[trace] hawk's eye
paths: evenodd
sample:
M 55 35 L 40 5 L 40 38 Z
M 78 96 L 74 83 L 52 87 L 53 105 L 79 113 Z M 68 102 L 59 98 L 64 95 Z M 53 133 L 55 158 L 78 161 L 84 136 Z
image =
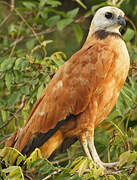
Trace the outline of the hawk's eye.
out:
M 111 12 L 107 12 L 106 11 L 105 16 L 107 19 L 112 19 L 113 18 L 113 14 Z

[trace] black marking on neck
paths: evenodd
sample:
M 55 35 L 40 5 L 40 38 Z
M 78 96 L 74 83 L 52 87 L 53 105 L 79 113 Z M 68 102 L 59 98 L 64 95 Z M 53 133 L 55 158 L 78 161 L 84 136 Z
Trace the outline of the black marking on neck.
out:
M 56 131 L 67 121 L 72 118 L 76 117 L 78 115 L 76 115 L 71 114 L 67 116 L 66 119 L 59 121 L 54 128 L 45 133 L 38 132 L 40 133 L 35 134 L 35 136 L 30 139 L 27 144 L 22 151 L 22 154 L 25 155 L 25 154 L 28 155 L 32 152 L 33 152 L 34 149 L 43 145 Z
M 107 31 L 105 30 L 99 30 L 94 33 L 97 38 L 101 40 L 102 40 L 108 37 L 109 36 L 116 36 L 114 37 L 119 38 L 123 39 L 123 38 L 119 33 Z

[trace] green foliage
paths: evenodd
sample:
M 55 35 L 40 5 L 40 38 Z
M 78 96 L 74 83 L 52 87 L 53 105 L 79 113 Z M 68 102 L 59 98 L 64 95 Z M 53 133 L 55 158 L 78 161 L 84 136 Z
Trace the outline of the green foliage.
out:
M 93 161 L 88 159 L 87 157 L 81 156 L 80 156 L 73 161 L 72 160 L 63 167 L 57 167 L 55 163 L 59 163 L 59 161 L 54 162 L 54 160 L 52 163 L 45 159 L 41 157 L 40 149 L 36 148 L 28 158 L 24 156 L 19 152 L 15 149 L 11 148 L 5 148 L 0 150 L 1 165 L 5 166 L 4 167 L 1 172 L 1 178 L 12 179 L 18 179 L 19 178 L 23 180 L 26 177 L 38 179 L 42 179 L 45 177 L 53 177 L 53 179 L 59 179 L 71 177 L 71 179 L 76 178 L 76 176 L 79 180 L 81 176 L 83 180 L 84 179 L 106 179 L 115 180 L 116 178 L 116 171 L 106 170 L 98 167 Z M 132 167 L 134 167 L 132 163 L 135 163 L 137 155 L 137 152 L 127 151 L 120 155 L 119 164 L 119 168 L 123 167 L 123 165 L 127 164 L 129 169 L 130 166 L 129 172 Z M 123 176 L 119 170 L 118 174 L 123 177 L 126 176 L 126 170 Z M 126 166 L 123 168 L 127 168 Z
M 83 32 L 79 24 L 74 24 L 73 27 L 77 41 L 80 43 L 82 40 L 83 36 Z
M 39 149 L 37 148 L 34 150 L 28 158 L 24 156 L 19 152 L 15 149 L 11 148 L 5 148 L 1 150 L 0 151 L 0 158 L 2 159 L 1 164 L 2 164 L 6 167 L 2 169 L 1 176 L 3 178 L 10 179 L 8 180 L 15 179 L 21 179 L 23 180 L 25 176 L 23 175 L 23 171 L 26 171 L 26 174 L 32 173 L 32 177 L 34 173 L 35 174 L 36 174 L 38 179 L 39 175 L 42 177 L 44 175 L 48 175 L 46 174 L 51 173 L 56 170 L 58 169 L 52 165 L 49 161 L 41 157 L 41 154 Z M 20 165 L 22 162 L 22 170 L 20 166 Z
M 10 114 L 12 117 L 12 113 L 15 113 L 18 108 L 19 110 L 19 106 L 23 101 L 25 95 L 26 104 L 25 102 L 24 107 L 24 108 L 20 115 L 19 116 L 18 123 L 21 119 L 22 124 L 24 120 L 26 120 L 31 108 L 32 108 L 32 105 L 40 95 L 45 87 L 49 81 L 51 76 L 55 73 L 59 66 L 60 66 L 64 63 L 64 59 L 66 58 L 65 54 L 61 52 L 55 52 L 57 53 L 53 53 L 50 57 L 44 57 L 44 58 L 40 60 L 32 59 L 32 57 L 17 57 L 7 58 L 3 59 L 3 60 L 0 67 L 0 71 L 3 75 L 0 77 L 2 84 L 1 89 L 2 93 L 0 98 L 5 99 L 1 101 L 1 111 L 0 109 L 2 119 L 0 121 L 1 126 L 3 122 L 8 121 Z M 16 128 L 16 124 L 12 124 L 13 127 Z M 1 133 L 4 132 L 4 128 L 1 132 Z
M 0 9 L 1 7 L 0 17 L 0 106 L 0 179 L 44 179 L 45 177 L 48 179 L 84 179 L 82 180 L 91 179 L 113 179 L 111 180 L 120 179 L 137 179 L 137 118 L 137 32 L 136 28 L 137 24 L 137 0 L 97 0 L 90 0 L 84 1 L 80 0 L 72 1 L 48 0 L 34 0 L 36 1 L 25 0 L 15 1 L 14 7 L 12 11 L 9 5 L 10 1 L 0 1 Z M 131 60 L 131 65 L 128 78 L 121 92 L 116 105 L 106 120 L 96 129 L 95 136 L 95 140 L 96 146 L 101 158 L 104 162 L 120 160 L 118 170 L 113 171 L 101 169 L 93 162 L 85 157 L 79 142 L 74 144 L 65 152 L 57 156 L 51 162 L 41 157 L 40 149 L 35 149 L 28 158 L 24 156 L 16 150 L 12 148 L 3 148 L 3 145 L 8 136 L 19 128 L 24 124 L 28 117 L 33 105 L 60 66 L 75 52 L 80 48 L 86 37 L 91 19 L 97 9 L 106 5 L 113 5 L 119 7 L 125 11 L 128 20 L 126 29 L 122 31 L 125 42 L 126 41 Z
M 132 40 L 134 38 L 135 32 L 133 29 L 129 28 L 128 27 L 123 37 L 126 42 L 127 40 L 127 42 Z

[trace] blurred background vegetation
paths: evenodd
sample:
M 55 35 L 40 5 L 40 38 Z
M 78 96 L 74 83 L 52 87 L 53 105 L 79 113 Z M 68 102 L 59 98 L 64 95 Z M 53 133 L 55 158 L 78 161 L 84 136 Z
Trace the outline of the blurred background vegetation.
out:
M 0 0 L 0 149 L 0 179 L 57 179 L 61 180 L 74 179 L 113 179 L 130 179 L 137 180 L 137 88 L 137 0 L 63 0 L 6 0 Z M 131 64 L 128 78 L 122 90 L 116 106 L 100 127 L 97 128 L 95 134 L 95 144 L 102 160 L 106 162 L 120 160 L 120 162 L 118 170 L 104 170 L 98 167 L 92 162 L 87 159 L 84 154 L 78 141 L 65 152 L 54 158 L 52 162 L 42 158 L 39 150 L 37 148 L 28 159 L 14 149 L 8 148 L 4 148 L 4 142 L 10 135 L 24 124 L 31 110 L 33 105 L 45 87 L 58 69 L 64 62 L 68 60 L 70 56 L 80 49 L 86 38 L 92 18 L 97 9 L 107 5 L 112 5 L 120 8 L 125 12 L 127 21 L 127 27 L 121 31 L 128 48 L 131 60 Z M 14 164 L 14 157 L 18 154 L 18 161 Z

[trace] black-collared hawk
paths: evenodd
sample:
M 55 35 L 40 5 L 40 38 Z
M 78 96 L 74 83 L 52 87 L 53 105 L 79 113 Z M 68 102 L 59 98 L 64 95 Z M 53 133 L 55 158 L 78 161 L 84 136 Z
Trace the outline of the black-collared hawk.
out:
M 116 165 L 116 163 L 103 163 L 98 156 L 94 143 L 94 130 L 107 116 L 115 105 L 121 89 L 127 77 L 130 63 L 129 60 L 129 55 L 125 44 L 119 31 L 120 27 L 126 25 L 123 11 L 115 7 L 108 6 L 99 9 L 92 20 L 88 36 L 82 48 L 77 52 L 63 65 L 59 69 L 41 95 L 35 104 L 25 125 L 9 138 L 5 146 L 10 146 L 15 148 L 24 154 L 29 155 L 37 146 L 41 150 L 43 157 L 49 158 L 54 151 L 61 146 L 64 141 L 69 138 L 78 138 L 83 146 L 85 152 L 89 159 L 93 158 L 94 161 L 101 167 L 111 167 Z

